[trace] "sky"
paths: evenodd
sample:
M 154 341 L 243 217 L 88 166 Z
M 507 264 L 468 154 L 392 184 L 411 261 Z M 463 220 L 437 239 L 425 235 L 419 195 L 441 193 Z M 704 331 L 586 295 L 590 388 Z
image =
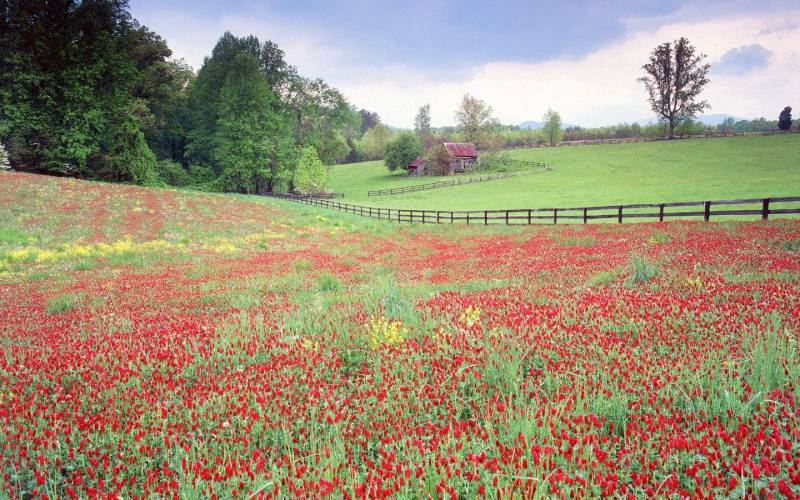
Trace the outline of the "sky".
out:
M 197 71 L 221 35 L 227 30 L 238 36 L 254 35 L 277 43 L 285 52 L 286 60 L 306 77 L 319 77 L 341 90 L 354 106 L 377 112 L 385 124 L 410 128 L 419 106 L 430 103 L 433 126 L 453 125 L 456 106 L 465 92 L 487 101 L 500 123 L 515 124 L 530 120 L 540 120 L 549 107 L 560 112 L 563 121 L 590 127 L 652 118 L 642 83 L 637 81 L 650 52 L 658 45 L 685 35 L 712 66 L 709 84 L 703 94 L 713 108 L 705 113 L 722 113 L 742 117 L 775 119 L 787 104 L 800 109 L 800 3 L 796 0 L 612 1 L 486 1 L 406 0 L 402 1 L 324 0 L 130 0 L 130 11 L 136 19 L 166 39 L 176 58 L 182 58 Z

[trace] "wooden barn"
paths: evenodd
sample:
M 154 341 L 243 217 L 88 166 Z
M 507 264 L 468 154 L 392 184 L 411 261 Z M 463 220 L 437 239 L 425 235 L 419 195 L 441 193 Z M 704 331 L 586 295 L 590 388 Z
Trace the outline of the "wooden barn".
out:
M 452 157 L 450 164 L 450 174 L 460 173 L 470 170 L 471 165 L 477 161 L 478 153 L 477 149 L 473 143 L 454 143 L 446 142 L 442 144 Z M 408 176 L 413 176 L 430 175 L 434 172 L 427 166 L 422 158 L 418 157 L 407 165 Z
M 445 142 L 444 146 L 452 156 L 451 167 L 451 172 L 456 173 L 463 172 L 469 169 L 471 165 L 477 161 L 478 153 L 474 144 L 470 143 L 453 143 Z
M 424 175 L 428 173 L 423 160 L 419 157 L 418 157 L 407 165 L 408 176 L 415 176 Z

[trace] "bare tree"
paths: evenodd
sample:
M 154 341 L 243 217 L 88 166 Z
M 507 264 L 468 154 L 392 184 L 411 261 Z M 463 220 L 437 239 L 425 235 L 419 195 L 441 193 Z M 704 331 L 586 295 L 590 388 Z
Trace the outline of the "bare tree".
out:
M 474 143 L 477 145 L 483 143 L 483 138 L 487 130 L 493 126 L 494 122 L 492 116 L 492 108 L 483 101 L 472 96 L 467 92 L 463 97 L 458 109 L 456 111 L 456 118 L 458 126 L 462 133 L 464 141 Z
M 673 139 L 675 127 L 695 117 L 697 113 L 710 108 L 709 102 L 697 100 L 705 85 L 709 83 L 708 73 L 711 65 L 703 62 L 706 58 L 705 54 L 695 55 L 695 49 L 684 36 L 672 43 L 667 42 L 660 45 L 651 53 L 649 62 L 642 67 L 647 75 L 638 79 L 645 84 L 652 110 L 669 128 L 669 138 Z

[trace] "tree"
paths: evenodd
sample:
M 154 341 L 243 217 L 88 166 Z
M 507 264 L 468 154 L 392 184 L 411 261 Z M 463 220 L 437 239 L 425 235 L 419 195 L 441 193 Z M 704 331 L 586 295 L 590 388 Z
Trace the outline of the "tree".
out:
M 431 128 L 430 105 L 426 104 L 420 107 L 414 121 L 415 125 L 415 130 L 421 144 L 427 149 L 431 138 Z
M 456 112 L 456 119 L 461 133 L 465 142 L 470 142 L 482 146 L 487 132 L 494 125 L 494 121 L 492 117 L 492 108 L 483 101 L 476 98 L 467 93 L 463 97 L 459 107 Z
M 317 155 L 316 149 L 312 146 L 305 146 L 301 151 L 297 166 L 292 181 L 293 186 L 296 191 L 302 194 L 316 193 L 323 191 L 327 182 L 327 170 L 323 163 Z
M 361 135 L 365 134 L 368 130 L 381 123 L 379 115 L 375 112 L 371 112 L 363 108 L 358 112 L 361 119 Z
M 779 116 L 778 122 L 778 126 L 780 130 L 786 131 L 791 129 L 792 122 L 792 118 L 791 114 L 792 108 L 791 106 L 786 106 L 782 111 Z
M 652 110 L 668 127 L 670 140 L 674 137 L 675 127 L 695 117 L 697 113 L 710 108 L 706 100 L 698 101 L 699 96 L 705 86 L 709 82 L 708 73 L 711 65 L 703 62 L 706 58 L 705 54 L 696 55 L 696 50 L 684 36 L 672 43 L 668 42 L 661 44 L 651 53 L 649 62 L 643 66 L 647 76 L 639 78 L 645 85 Z
M 543 125 L 542 129 L 546 140 L 550 143 L 551 146 L 561 141 L 563 133 L 561 129 L 561 118 L 559 113 L 551 109 L 548 109 L 543 118 Z
M 339 131 L 332 129 L 328 129 L 323 131 L 317 142 L 316 148 L 320 159 L 324 164 L 329 165 L 337 163 L 347 157 L 351 150 L 344 135 Z
M 443 144 L 437 144 L 428 150 L 424 158 L 424 162 L 432 171 L 438 175 L 450 175 L 452 172 L 451 167 L 451 163 L 453 159 L 452 155 Z
M 10 0 L 0 6 L 0 139 L 6 140 L 12 162 L 23 170 L 117 180 L 143 182 L 151 176 L 142 172 L 142 168 L 151 169 L 154 163 L 139 135 L 157 125 L 163 117 L 159 106 L 171 96 L 168 90 L 181 86 L 174 81 L 181 76 L 171 70 L 170 51 L 164 40 L 131 18 L 125 1 L 115 0 L 78 1 L 66 0 L 49 2 Z
M 287 158 L 292 148 L 289 131 L 282 117 L 273 110 L 273 101 L 278 98 L 268 87 L 265 76 L 260 72 L 258 59 L 248 53 L 241 53 L 233 59 L 228 75 L 220 93 L 219 114 L 217 129 L 211 141 L 213 145 L 212 156 L 222 169 L 222 183 L 226 190 L 248 193 L 270 190 L 275 182 L 285 177 L 288 169 Z
M 387 143 L 391 137 L 391 132 L 389 128 L 382 124 L 378 124 L 368 130 L 360 140 L 356 141 L 356 146 L 362 159 L 367 160 L 374 160 L 383 159 Z
M 401 132 L 398 137 L 386 145 L 385 156 L 385 164 L 390 171 L 394 171 L 399 168 L 406 168 L 408 164 L 421 155 L 422 151 L 417 137 L 412 132 Z

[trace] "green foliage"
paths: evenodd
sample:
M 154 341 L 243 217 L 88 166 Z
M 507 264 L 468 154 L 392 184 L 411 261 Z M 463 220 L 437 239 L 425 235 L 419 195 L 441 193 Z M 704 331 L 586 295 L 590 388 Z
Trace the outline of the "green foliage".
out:
M 563 134 L 561 128 L 561 118 L 559 113 L 551 109 L 548 109 L 543 118 L 543 131 L 545 138 L 549 144 L 553 145 L 561 141 Z
M 336 292 L 342 290 L 342 284 L 338 278 L 329 273 L 324 273 L 319 275 L 316 281 L 318 290 L 322 292 Z
M 171 98 L 164 88 L 180 89 L 179 74 L 166 72 L 171 52 L 162 38 L 136 23 L 129 15 L 126 2 L 12 2 L 3 13 L 3 27 L 0 36 L 0 138 L 8 144 L 11 163 L 23 170 L 145 183 L 151 182 L 155 159 L 142 134 L 164 120 L 164 103 Z
M 781 248 L 787 251 L 800 253 L 800 238 L 796 239 L 784 240 L 780 243 Z
M 351 150 L 344 135 L 339 131 L 328 129 L 322 133 L 317 143 L 317 153 L 322 162 L 327 165 L 331 164 L 338 163 L 348 156 Z
M 53 297 L 47 300 L 46 311 L 50 314 L 61 314 L 66 312 L 75 308 L 79 301 L 80 297 L 74 294 L 64 294 Z
M 359 154 L 359 158 L 363 160 L 373 160 L 384 159 L 386 145 L 391 139 L 392 134 L 389 128 L 379 123 L 366 131 L 362 138 L 356 142 L 356 148 Z
M 178 187 L 184 187 L 190 184 L 190 176 L 189 171 L 180 164 L 169 160 L 157 161 L 156 168 L 156 177 L 162 182 L 168 185 Z
M 630 264 L 630 274 L 628 282 L 630 286 L 638 286 L 648 281 L 657 276 L 660 270 L 657 266 L 647 261 L 644 257 L 635 254 L 631 255 Z
M 497 123 L 492 117 L 492 108 L 485 102 L 472 96 L 468 93 L 463 96 L 456 113 L 456 117 L 458 124 L 458 128 L 462 135 L 463 141 L 473 143 L 480 148 L 486 147 L 489 133 Z
M 401 132 L 395 139 L 386 145 L 385 154 L 385 164 L 390 171 L 394 171 L 398 169 L 403 169 L 411 162 L 422 154 L 422 151 L 417 137 L 412 132 Z
M 443 144 L 438 144 L 428 150 L 425 155 L 424 160 L 425 164 L 429 166 L 433 172 L 439 175 L 447 175 L 452 174 L 451 169 L 452 154 L 445 148 Z
M 792 108 L 791 106 L 786 106 L 781 112 L 779 116 L 778 123 L 778 129 L 785 131 L 791 129 L 792 122 L 792 118 L 791 114 Z
M 292 181 L 295 191 L 303 194 L 320 192 L 324 190 L 327 180 L 327 170 L 320 159 L 317 156 L 316 150 L 309 145 L 301 150 L 300 157 Z

